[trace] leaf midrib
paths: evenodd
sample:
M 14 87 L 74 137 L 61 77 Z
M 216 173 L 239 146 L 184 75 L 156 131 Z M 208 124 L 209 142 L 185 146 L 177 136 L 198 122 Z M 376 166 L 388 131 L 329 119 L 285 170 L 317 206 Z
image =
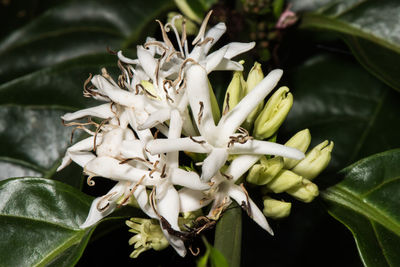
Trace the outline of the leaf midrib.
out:
M 370 220 L 375 221 L 387 228 L 400 237 L 400 225 L 395 221 L 389 217 L 385 214 L 381 212 L 374 207 L 363 201 L 363 199 L 341 185 L 337 185 L 332 188 L 328 188 L 322 195 L 325 199 L 346 207 L 366 217 Z

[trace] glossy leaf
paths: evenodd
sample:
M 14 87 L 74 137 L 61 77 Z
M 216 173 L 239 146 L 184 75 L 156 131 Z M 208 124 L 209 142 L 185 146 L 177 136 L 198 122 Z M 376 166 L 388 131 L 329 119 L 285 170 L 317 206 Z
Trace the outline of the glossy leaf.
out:
M 327 167 L 331 171 L 339 170 L 359 159 L 370 155 L 400 146 L 398 135 L 400 128 L 400 110 L 398 106 L 400 95 L 372 76 L 362 68 L 350 57 L 335 55 L 321 54 L 307 60 L 300 66 L 285 74 L 289 77 L 288 83 L 293 93 L 294 99 L 294 104 L 283 126 L 282 134 L 286 140 L 298 131 L 309 127 L 312 137 L 312 145 L 316 145 L 327 139 L 332 140 L 335 144 L 330 165 Z
M 400 40 L 399 36 L 400 26 L 400 2 L 396 0 L 384 0 L 380 1 L 368 0 L 364 1 L 352 0 L 346 0 L 334 1 L 330 0 L 318 1 L 305 1 L 291 0 L 293 10 L 297 12 L 305 12 L 302 18 L 301 26 L 305 28 L 313 28 L 334 31 L 345 35 L 345 40 L 362 64 L 379 78 L 395 89 L 400 90 L 400 79 L 398 74 L 400 70 L 398 62 L 400 51 Z
M 233 267 L 240 267 L 241 251 L 242 227 L 242 212 L 240 207 L 236 205 L 231 204 L 231 206 L 224 212 L 222 217 L 218 222 L 216 228 L 214 244 L 215 249 L 222 253 L 228 263 L 228 266 Z
M 13 32 L 0 42 L 0 95 L 0 144 L 0 179 L 30 175 L 57 179 L 78 187 L 81 185 L 81 168 L 69 169 L 67 174 L 55 174 L 55 170 L 68 146 L 72 129 L 61 125 L 60 115 L 81 108 L 99 104 L 82 97 L 82 85 L 90 73 L 96 74 L 105 66 L 111 74 L 115 73 L 117 57 L 107 54 L 106 47 L 116 50 L 121 48 L 129 54 L 128 47 L 134 47 L 136 43 L 145 38 L 145 30 L 149 30 L 149 22 L 154 28 L 158 26 L 154 19 L 171 6 L 173 1 L 154 1 L 150 2 L 125 0 L 116 2 L 86 0 L 82 1 L 69 1 L 50 9 L 27 25 Z
M 362 259 L 365 266 L 398 266 L 400 263 L 400 257 L 398 250 L 400 243 L 400 212 L 399 208 L 400 202 L 400 165 L 398 164 L 400 160 L 400 150 L 397 149 L 368 157 L 346 168 L 340 172 L 340 176 L 343 176 L 343 181 L 336 185 L 327 189 L 322 195 L 324 199 L 328 201 L 328 209 L 333 216 L 347 226 L 352 232 L 355 238 Z
M 81 255 L 94 228 L 80 229 L 79 227 L 86 219 L 92 198 L 67 185 L 47 179 L 35 178 L 20 178 L 18 179 L 11 179 L 0 182 L 0 228 L 0 261 L 3 266 L 71 266 L 75 264 Z

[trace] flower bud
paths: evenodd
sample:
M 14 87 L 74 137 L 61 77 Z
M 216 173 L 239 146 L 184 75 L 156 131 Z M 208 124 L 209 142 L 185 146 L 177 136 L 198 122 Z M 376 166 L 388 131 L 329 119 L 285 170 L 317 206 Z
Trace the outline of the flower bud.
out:
M 281 125 L 285 119 L 292 106 L 293 102 L 293 97 L 291 93 L 289 93 L 289 88 L 285 87 L 280 87 L 271 97 L 268 101 L 259 115 L 255 121 L 254 126 L 254 130 L 253 135 L 258 139 L 265 139 L 273 135 L 278 129 Z
M 247 83 L 246 94 L 247 94 L 254 88 L 263 80 L 264 76 L 261 66 L 261 64 L 255 61 L 254 65 L 250 71 L 247 78 L 246 85 Z M 263 105 L 263 101 L 261 101 L 259 105 L 250 113 L 243 124 L 243 127 L 249 130 L 250 131 L 257 116 L 262 109 Z
M 266 185 L 266 187 L 275 193 L 280 193 L 285 191 L 297 185 L 301 184 L 302 178 L 302 177 L 291 171 L 282 169 L 275 178 Z
M 300 131 L 297 133 L 285 143 L 285 146 L 295 148 L 305 153 L 309 146 L 311 141 L 311 137 L 310 132 L 308 129 L 303 129 L 305 130 Z M 284 166 L 286 169 L 290 169 L 294 167 L 301 160 L 290 159 L 288 158 L 284 158 Z
M 331 152 L 335 144 L 326 140 L 312 149 L 311 151 L 307 153 L 305 158 L 298 163 L 292 170 L 303 177 L 311 180 L 317 176 L 326 168 L 330 161 L 331 157 Z
M 303 202 L 309 203 L 310 202 L 316 197 L 319 195 L 319 191 L 317 185 L 313 183 L 309 180 L 307 179 L 303 179 L 301 184 L 295 186 L 287 190 L 286 192 L 297 199 Z
M 263 214 L 267 217 L 275 219 L 280 219 L 286 217 L 290 214 L 291 208 L 291 203 L 282 201 L 279 201 L 271 198 L 267 196 L 266 195 L 263 199 L 264 208 L 263 210 Z
M 184 18 L 185 20 L 185 26 L 186 34 L 189 35 L 195 35 L 198 31 L 198 27 L 194 22 L 187 18 Z M 183 30 L 183 18 L 182 15 L 180 18 L 176 18 L 175 21 L 174 25 L 180 34 L 182 34 Z M 168 14 L 168 22 L 172 23 L 172 19 L 176 16 L 180 15 L 179 13 L 175 12 L 171 12 L 169 13 Z
M 221 116 L 219 107 L 218 102 L 215 95 L 211 84 L 209 80 L 208 79 L 209 92 L 211 104 L 212 114 L 213 118 L 215 123 L 218 123 L 220 119 Z
M 283 167 L 283 161 L 281 157 L 275 157 L 267 160 L 263 156 L 261 161 L 260 159 L 260 164 L 256 164 L 252 166 L 246 178 L 248 182 L 258 185 L 264 185 L 271 181 L 278 173 Z
M 125 223 L 132 229 L 128 230 L 136 235 L 129 239 L 129 245 L 134 245 L 134 251 L 130 255 L 131 258 L 136 258 L 143 252 L 150 249 L 159 250 L 166 248 L 169 244 L 163 233 L 159 224 L 157 220 L 149 219 L 136 218 L 132 218 Z
M 245 85 L 245 84 L 242 71 L 235 71 L 232 79 L 228 87 L 226 92 L 225 97 L 223 104 L 223 114 L 225 114 L 236 106 L 242 98 L 245 92 L 245 88 L 242 86 Z

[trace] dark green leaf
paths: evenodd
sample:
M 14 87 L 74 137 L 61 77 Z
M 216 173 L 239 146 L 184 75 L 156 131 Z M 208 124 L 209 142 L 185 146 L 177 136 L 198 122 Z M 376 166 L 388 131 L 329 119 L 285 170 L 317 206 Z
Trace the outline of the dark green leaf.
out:
M 206 247 L 206 251 L 204 255 L 197 261 L 197 267 L 205 267 L 210 266 L 206 264 L 209 262 L 211 263 L 211 267 L 229 267 L 227 261 L 220 251 L 219 251 L 210 244 L 209 244 L 207 240 L 203 235 L 202 237 L 203 241 Z
M 11 179 L 0 182 L 0 193 L 1 197 L 0 212 L 0 260 L 2 266 L 72 266 L 80 257 L 94 228 L 80 229 L 79 227 L 86 219 L 92 198 L 67 185 L 52 180 L 37 178 L 22 178 L 18 179 Z
M 293 90 L 294 104 L 285 122 L 282 134 L 287 138 L 296 132 L 305 128 L 309 128 L 312 136 L 312 145 L 316 145 L 326 139 L 334 141 L 335 145 L 332 156 L 332 160 L 328 168 L 332 170 L 338 170 L 363 157 L 394 148 L 400 147 L 400 140 L 397 135 L 400 128 L 400 110 L 398 106 L 400 99 L 399 94 L 383 84 L 365 71 L 350 58 L 342 57 L 338 55 L 318 55 L 309 59 L 293 71 L 288 73 L 289 79 L 289 87 Z
M 49 10 L 27 25 L 13 32 L 0 42 L 0 83 L 0 125 L 1 146 L 0 151 L 0 179 L 30 175 L 59 179 L 77 187 L 81 185 L 81 168 L 70 169 L 67 173 L 55 174 L 55 170 L 69 143 L 71 128 L 62 126 L 60 116 L 66 112 L 98 104 L 82 97 L 82 85 L 90 73 L 97 74 L 102 67 L 107 67 L 111 74 L 116 67 L 116 57 L 109 55 L 106 51 L 107 45 L 115 50 L 133 47 L 148 34 L 149 23 L 156 28 L 155 18 L 172 6 L 173 1 L 165 1 L 159 0 L 150 2 L 126 0 L 116 2 L 85 0 L 83 1 L 69 1 Z
M 345 40 L 362 64 L 369 70 L 379 78 L 395 89 L 400 90 L 400 81 L 398 60 L 400 56 L 400 39 L 398 33 L 400 29 L 400 2 L 396 0 L 384 0 L 380 1 L 368 0 L 364 1 L 352 0 L 342 0 L 306 1 L 292 0 L 293 10 L 297 12 L 305 12 L 301 24 L 302 27 L 333 31 L 345 34 Z
M 343 181 L 336 185 L 327 189 L 322 195 L 324 199 L 328 201 L 328 210 L 333 216 L 347 226 L 352 232 L 356 241 L 361 257 L 365 266 L 400 266 L 400 257 L 398 250 L 400 243 L 400 212 L 399 208 L 400 202 L 400 165 L 398 164 L 400 160 L 400 150 L 398 149 L 374 155 L 358 162 L 346 168 L 339 174 L 344 177 Z
M 236 205 L 232 204 L 223 214 L 222 218 L 218 222 L 216 228 L 214 246 L 225 258 L 228 263 L 228 266 L 233 267 L 240 267 L 241 251 L 242 227 L 242 215 L 241 208 Z

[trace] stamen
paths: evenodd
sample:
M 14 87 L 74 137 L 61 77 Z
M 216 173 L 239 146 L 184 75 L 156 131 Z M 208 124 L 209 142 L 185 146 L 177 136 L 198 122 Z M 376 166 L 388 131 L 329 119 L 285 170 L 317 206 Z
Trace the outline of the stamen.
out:
M 203 41 L 202 41 L 197 44 L 197 46 L 201 46 L 209 42 L 213 43 L 214 42 L 214 38 L 210 37 L 205 38 Z
M 247 213 L 249 217 L 253 218 L 252 214 L 251 205 L 250 207 L 249 197 L 248 193 L 243 184 L 242 182 L 240 185 L 240 186 L 245 194 L 246 196 L 246 202 L 247 202 L 246 204 L 243 200 L 242 203 L 241 207 L 242 205 L 242 207 Z
M 118 53 L 114 51 L 108 46 L 106 46 L 106 49 L 108 53 L 112 55 L 116 55 Z
M 175 20 L 183 17 L 180 15 L 175 15 L 171 20 L 171 22 L 166 24 L 165 26 L 165 30 L 168 32 L 170 30 L 170 26 L 172 28 L 175 34 L 176 39 L 179 46 L 179 50 L 183 53 L 182 44 L 180 42 L 179 34 L 175 26 Z
M 164 50 L 165 53 L 168 49 L 168 48 L 164 46 L 161 42 L 157 41 L 151 41 L 149 42 L 148 42 L 144 44 L 144 48 L 148 49 L 150 45 L 151 46 L 157 46 Z
M 92 176 L 88 176 L 87 180 L 87 184 L 90 186 L 94 186 L 95 185 L 95 181 L 91 180 L 94 178 L 94 175 L 90 175 Z
M 199 140 L 201 141 L 194 139 L 190 134 L 189 138 L 194 142 L 199 144 L 203 144 L 207 142 L 204 140 Z
M 199 108 L 198 119 L 198 123 L 200 126 L 202 117 L 203 116 L 204 104 L 202 101 L 201 101 L 199 101 L 200 109 Z
M 192 245 L 190 245 L 189 248 L 189 250 L 193 256 L 198 256 L 200 252 L 200 251 L 199 247 L 196 247 L 196 251 L 195 253 L 192 249 Z
M 210 10 L 207 15 L 203 21 L 198 33 L 198 34 L 194 40 L 193 39 L 192 45 L 197 45 L 195 44 L 204 38 L 204 35 L 208 21 L 213 11 L 214 10 Z
M 98 126 L 95 132 L 94 139 L 93 150 L 95 153 L 96 149 L 96 142 L 97 136 L 100 131 L 102 126 L 110 120 L 111 119 L 105 119 L 107 120 L 103 120 Z
M 181 39 L 180 43 L 181 41 L 181 46 L 185 48 L 185 52 L 183 53 L 186 53 L 186 57 L 189 54 L 187 50 L 187 45 L 186 38 L 187 40 L 186 27 L 186 19 L 184 18 L 182 18 L 182 34 Z
M 157 129 L 153 137 L 153 139 L 157 139 L 158 135 L 160 131 L 161 130 Z
M 137 188 L 142 182 L 146 176 L 147 175 L 143 175 L 140 179 L 134 186 L 130 191 L 129 193 L 118 206 L 117 208 L 119 208 L 124 205 L 126 205 L 126 203 L 133 194 Z
M 153 168 L 149 173 L 150 174 L 148 174 L 150 178 L 153 178 L 152 174 L 157 171 L 157 166 L 159 162 L 158 160 L 154 163 Z
M 233 178 L 233 176 L 232 175 L 221 172 L 222 175 L 229 180 L 232 180 Z
M 172 43 L 168 37 L 168 36 L 164 28 L 164 26 L 161 21 L 157 20 L 155 20 L 159 23 L 162 33 L 163 40 L 167 45 L 170 49 L 175 50 L 175 49 Z
M 164 164 L 162 170 L 160 177 L 163 178 L 167 177 L 166 176 L 166 164 Z
M 225 104 L 225 108 L 223 112 L 223 116 L 227 114 L 228 113 L 230 108 L 229 104 L 230 94 L 228 93 L 227 92 Z

